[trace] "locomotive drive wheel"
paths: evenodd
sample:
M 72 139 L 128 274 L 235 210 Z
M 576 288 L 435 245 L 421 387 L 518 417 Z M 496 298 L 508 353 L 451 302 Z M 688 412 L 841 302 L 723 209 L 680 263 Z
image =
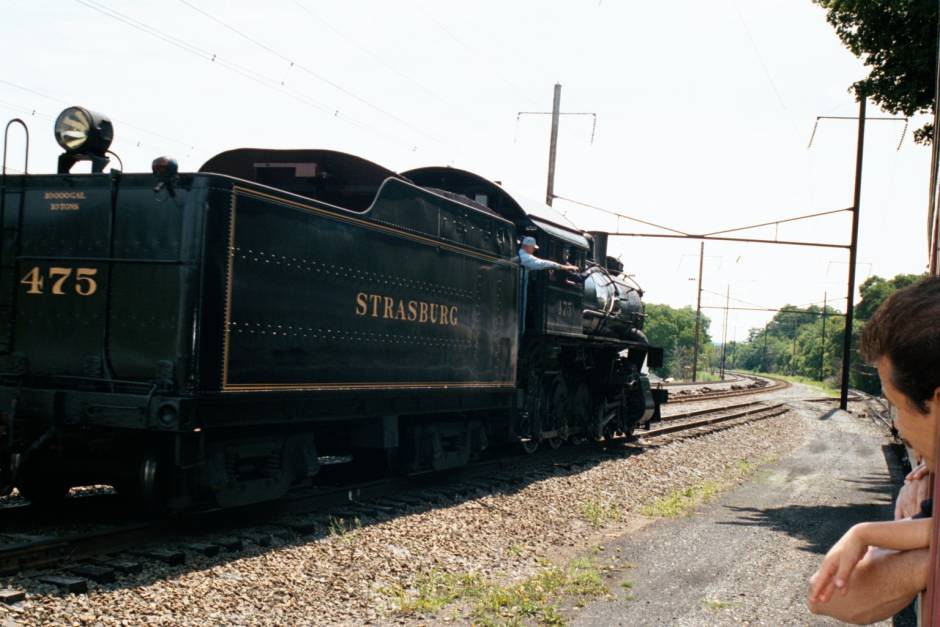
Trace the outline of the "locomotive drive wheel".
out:
M 537 451 L 539 447 L 539 440 L 536 434 L 537 430 L 535 422 L 531 414 L 527 412 L 522 419 L 517 423 L 516 428 L 517 433 L 520 437 L 520 444 L 523 451 L 527 454 L 531 454 Z
M 568 388 L 563 377 L 559 374 L 552 381 L 547 391 L 548 395 L 544 404 L 545 408 L 542 421 L 543 430 L 553 434 L 546 438 L 549 445 L 552 449 L 558 449 L 567 438 L 568 432 L 567 415 L 569 410 L 568 401 Z
M 594 420 L 593 405 L 594 405 L 589 386 L 585 382 L 577 385 L 576 391 L 571 399 L 569 412 L 574 431 L 570 439 L 575 446 L 583 444 L 592 432 Z

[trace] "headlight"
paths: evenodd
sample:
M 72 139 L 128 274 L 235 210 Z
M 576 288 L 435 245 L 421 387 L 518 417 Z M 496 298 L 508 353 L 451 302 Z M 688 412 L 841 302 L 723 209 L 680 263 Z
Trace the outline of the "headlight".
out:
M 83 152 L 101 156 L 105 154 L 109 147 L 113 138 L 113 128 L 110 120 L 105 116 L 81 107 L 69 107 L 60 113 L 56 120 L 54 129 L 56 140 L 63 149 L 69 153 Z

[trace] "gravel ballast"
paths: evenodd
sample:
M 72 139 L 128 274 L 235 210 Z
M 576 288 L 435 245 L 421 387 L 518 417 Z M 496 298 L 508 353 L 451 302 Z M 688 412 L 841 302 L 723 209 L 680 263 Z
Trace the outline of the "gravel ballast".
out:
M 649 523 L 663 499 L 706 484 L 724 489 L 746 477 L 754 468 L 787 454 L 803 442 L 802 419 L 791 413 L 786 415 L 693 438 L 625 451 L 623 455 L 575 471 L 559 470 L 552 476 L 507 491 L 359 527 L 349 523 L 318 539 L 275 540 L 273 548 L 248 547 L 242 552 L 209 558 L 190 553 L 187 565 L 174 567 L 149 563 L 142 573 L 124 576 L 112 584 L 90 584 L 88 594 L 70 595 L 23 575 L 5 581 L 7 587 L 26 590 L 28 599 L 12 607 L 0 606 L 0 615 L 28 624 L 389 624 L 437 619 L 470 622 L 459 601 L 424 615 L 402 611 L 402 599 L 414 597 L 416 583 L 431 573 L 478 576 L 494 583 L 524 580 L 548 566 L 587 552 L 610 538 L 629 534 Z

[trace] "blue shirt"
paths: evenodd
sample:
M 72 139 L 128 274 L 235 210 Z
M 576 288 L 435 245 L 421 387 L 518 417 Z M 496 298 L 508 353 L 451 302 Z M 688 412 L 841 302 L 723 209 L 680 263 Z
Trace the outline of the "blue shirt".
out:
M 541 259 L 520 248 L 518 252 L 520 263 L 524 268 L 530 271 L 548 269 L 557 269 L 562 267 L 562 264 L 553 261 Z

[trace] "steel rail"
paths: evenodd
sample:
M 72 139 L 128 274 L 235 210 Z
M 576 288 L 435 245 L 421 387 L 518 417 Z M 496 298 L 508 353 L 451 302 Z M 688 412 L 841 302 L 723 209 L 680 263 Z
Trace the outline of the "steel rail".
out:
M 783 402 L 760 409 L 756 411 L 743 411 L 721 416 L 717 416 L 694 421 L 660 427 L 642 433 L 642 438 L 649 438 L 721 423 L 741 418 L 750 418 L 750 422 L 778 416 L 791 410 Z M 722 410 L 718 409 L 711 413 L 716 413 Z M 769 414 L 765 412 L 774 412 Z

